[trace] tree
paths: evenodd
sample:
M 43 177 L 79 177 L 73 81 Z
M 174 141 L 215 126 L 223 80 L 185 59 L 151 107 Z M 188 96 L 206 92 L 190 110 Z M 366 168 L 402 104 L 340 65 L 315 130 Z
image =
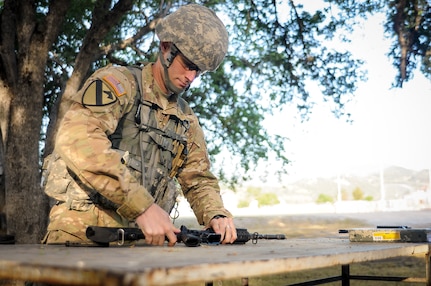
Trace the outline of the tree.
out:
M 353 59 L 348 51 L 331 49 L 321 43 L 330 40 L 344 29 L 351 29 L 357 16 L 365 16 L 374 11 L 387 10 L 390 23 L 397 23 L 386 29 L 411 40 L 400 45 L 395 43 L 391 55 L 400 67 L 405 63 L 405 75 L 398 80 L 409 80 L 414 66 L 422 59 L 422 72 L 428 76 L 431 72 L 429 61 L 430 7 L 426 0 L 358 1 L 327 0 L 323 8 L 311 13 L 292 0 L 286 1 L 284 7 L 276 1 L 269 2 L 262 0 L 246 1 L 240 0 L 222 1 L 205 0 L 197 2 L 212 8 L 223 16 L 231 35 L 230 50 L 225 62 L 217 72 L 202 76 L 200 85 L 184 95 L 199 116 L 208 138 L 211 154 L 217 154 L 225 145 L 231 153 L 240 154 L 243 173 L 233 174 L 233 182 L 273 151 L 278 159 L 287 164 L 289 159 L 284 157 L 283 138 L 269 135 L 262 126 L 263 117 L 273 109 L 288 103 L 296 104 L 299 113 L 305 116 L 312 106 L 315 96 L 322 96 L 325 100 L 333 102 L 335 116 L 343 116 L 343 105 L 350 100 L 359 80 L 364 79 L 359 60 Z M 70 98 L 80 87 L 87 76 L 97 68 L 110 63 L 128 64 L 155 59 L 158 47 L 153 31 L 158 19 L 189 1 L 101 0 L 25 0 L 0 0 L 0 130 L 2 141 L 0 156 L 0 212 L 7 213 L 8 233 L 14 233 L 19 243 L 37 242 L 45 230 L 48 207 L 47 199 L 40 190 L 40 138 L 44 143 L 45 153 L 50 153 L 57 125 L 70 103 Z M 317 82 L 323 93 L 311 96 L 307 84 L 310 80 Z M 48 133 L 44 133 L 44 122 L 49 121 Z M 395 46 L 406 52 L 401 58 Z
M 332 197 L 329 195 L 320 193 L 318 196 L 317 200 L 316 198 L 316 203 L 320 204 L 327 203 L 333 203 L 334 201 L 333 197 Z
M 393 59 L 394 66 L 398 67 L 399 72 L 394 85 L 402 88 L 403 82 L 413 78 L 413 73 L 419 62 L 422 73 L 431 79 L 431 5 L 429 0 L 399 0 L 395 1 L 390 1 L 389 5 L 388 19 L 386 23 L 386 31 L 398 40 L 393 42 L 391 50 L 389 54 Z
M 8 231 L 17 233 L 18 242 L 36 242 L 46 225 L 46 215 L 48 208 L 46 197 L 41 195 L 39 184 L 39 152 L 38 147 L 40 135 L 40 128 L 42 120 L 44 71 L 47 61 L 49 51 L 61 29 L 61 23 L 67 11 L 70 1 L 53 1 L 50 6 L 51 13 L 43 13 L 33 1 L 5 1 L 1 6 L 1 20 L 0 49 L 1 53 L 0 66 L 0 122 L 4 157 L 0 158 L 4 166 L 4 185 L 1 190 L 4 195 L 4 203 L 0 208 L 7 215 Z
M 357 15 L 365 18 L 370 14 L 382 11 L 386 13 L 385 34 L 393 40 L 391 49 L 388 53 L 389 58 L 391 58 L 394 66 L 398 71 L 393 84 L 394 87 L 402 87 L 404 82 L 411 80 L 418 65 L 421 71 L 426 77 L 431 78 L 431 5 L 429 0 L 396 0 L 384 1 L 378 0 L 356 1 L 328 0 L 330 10 L 332 4 L 339 9 L 338 20 L 334 21 L 334 24 L 344 26 L 349 19 L 358 19 Z
M 363 200 L 364 198 L 364 192 L 360 189 L 362 188 L 356 187 L 352 192 L 353 199 L 356 200 Z

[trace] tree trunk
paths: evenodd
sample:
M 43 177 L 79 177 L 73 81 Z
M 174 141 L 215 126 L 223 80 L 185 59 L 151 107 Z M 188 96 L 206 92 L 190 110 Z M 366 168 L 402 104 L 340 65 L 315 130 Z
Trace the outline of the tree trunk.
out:
M 61 24 L 71 1 L 52 1 L 49 8 L 49 12 L 44 18 L 36 15 L 36 1 L 27 1 L 5 0 L 4 9 L 1 13 L 0 44 L 2 66 L 0 66 L 0 108 L 3 113 L 0 117 L 0 127 L 3 134 L 2 141 L 4 148 L 4 158 L 0 158 L 4 166 L 2 181 L 4 182 L 3 203 L 0 199 L 0 210 L 6 214 L 7 234 L 15 234 L 17 243 L 38 243 L 46 230 L 49 206 L 47 196 L 41 191 L 40 184 L 39 146 L 41 125 L 43 112 L 44 73 L 49 51 L 61 28 Z
M 17 243 L 35 243 L 39 242 L 47 227 L 48 203 L 47 196 L 43 194 L 40 187 L 39 146 L 39 132 L 41 124 L 42 114 L 42 105 L 41 100 L 34 100 L 37 98 L 42 98 L 43 91 L 39 88 L 31 84 L 21 85 L 19 96 L 14 96 L 11 106 L 11 114 L 9 128 L 9 135 L 5 155 L 5 184 L 6 188 L 5 203 L 5 210 L 7 222 L 7 229 L 9 234 L 15 234 Z M 34 96 L 35 93 L 40 96 Z
M 15 234 L 17 243 L 36 243 L 40 241 L 47 225 L 48 203 L 47 196 L 41 192 L 40 184 L 39 145 L 41 124 L 42 120 L 44 69 L 46 64 L 49 46 L 44 43 L 45 38 L 37 34 L 32 34 L 27 50 L 22 50 L 22 56 L 18 61 L 18 80 L 17 85 L 11 88 L 13 96 L 11 97 L 8 136 L 5 151 L 5 207 L 8 234 Z M 28 20 L 33 19 L 30 15 Z M 21 32 L 26 32 L 24 28 Z
M 1 79 L 0 81 L 0 215 L 4 214 L 5 198 L 5 144 L 7 136 L 8 120 L 9 116 L 10 104 L 10 97 L 11 99 L 10 91 Z M 1 219 L 0 224 L 0 230 L 4 230 L 6 227 Z
M 5 204 L 5 193 L 4 174 L 4 167 L 5 157 L 4 153 L 3 140 L 1 140 L 2 136 L 2 130 L 0 127 L 0 235 L 2 235 L 6 234 L 6 225 L 4 208 Z
M 6 222 L 5 205 L 5 189 L 6 191 L 5 182 L 5 164 L 6 160 L 5 155 L 5 150 L 7 134 L 7 130 L 9 121 L 10 101 L 11 96 L 10 91 L 4 83 L 0 79 L 0 235 L 6 234 L 7 230 Z

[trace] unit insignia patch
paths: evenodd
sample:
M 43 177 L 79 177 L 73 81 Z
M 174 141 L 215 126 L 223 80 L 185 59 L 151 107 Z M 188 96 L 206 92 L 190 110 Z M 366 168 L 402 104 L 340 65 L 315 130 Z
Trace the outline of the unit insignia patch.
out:
M 85 106 L 103 106 L 111 104 L 117 101 L 117 97 L 112 89 L 110 85 L 101 80 L 96 80 L 90 84 L 85 91 L 82 98 L 82 104 Z

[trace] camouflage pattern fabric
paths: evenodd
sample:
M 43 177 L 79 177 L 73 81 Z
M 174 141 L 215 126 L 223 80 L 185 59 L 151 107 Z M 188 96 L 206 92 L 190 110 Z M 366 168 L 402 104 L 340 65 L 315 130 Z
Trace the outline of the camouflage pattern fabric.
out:
M 75 239 L 77 241 L 85 240 L 85 229 L 88 225 L 111 226 L 126 226 L 147 209 L 155 200 L 121 161 L 121 156 L 111 148 L 111 143 L 107 136 L 114 132 L 120 119 L 132 109 L 138 86 L 128 68 L 108 66 L 95 72 L 86 82 L 75 98 L 75 102 L 65 115 L 56 139 L 55 151 L 61 158 L 72 173 L 76 175 L 83 187 L 92 189 L 119 206 L 117 210 L 109 210 L 93 204 L 85 210 L 70 209 L 67 204 L 60 202 L 52 207 L 47 235 L 43 242 L 48 243 L 63 243 L 67 240 Z M 177 179 L 186 198 L 189 202 L 200 224 L 207 224 L 216 215 L 232 216 L 223 206 L 217 179 L 210 171 L 210 165 L 203 133 L 196 116 L 192 113 L 185 115 L 191 124 L 187 134 L 187 146 L 189 152 L 183 167 L 177 175 Z M 165 107 L 164 109 L 173 109 L 180 112 L 176 97 L 166 98 L 153 81 L 151 64 L 143 68 L 143 88 L 146 99 Z
M 89 242 L 85 234 L 87 226 L 91 225 L 95 225 L 111 227 L 129 227 L 129 222 L 121 217 L 113 210 L 107 210 L 93 204 L 91 206 L 87 211 L 80 211 L 72 210 L 64 203 L 60 203 L 53 206 L 49 214 L 50 223 L 47 230 L 47 233 L 41 243 L 50 244 L 63 244 L 66 242 L 82 243 Z
M 228 33 L 223 23 L 212 10 L 203 6 L 196 4 L 183 5 L 173 13 L 162 19 L 156 27 L 156 33 L 161 42 L 171 42 L 175 44 L 184 56 L 198 66 L 201 71 L 214 71 L 220 64 L 224 58 L 228 48 Z

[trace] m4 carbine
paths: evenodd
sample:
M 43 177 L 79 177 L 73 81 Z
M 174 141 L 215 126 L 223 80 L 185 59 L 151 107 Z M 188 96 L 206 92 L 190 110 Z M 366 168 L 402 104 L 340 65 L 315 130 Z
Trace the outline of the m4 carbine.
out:
M 118 245 L 123 245 L 126 241 L 129 242 L 145 239 L 143 232 L 138 228 L 125 228 L 111 227 L 89 226 L 86 231 L 87 238 L 98 245 L 103 246 L 108 246 L 112 242 L 117 242 Z M 220 244 L 221 239 L 221 235 L 214 232 L 211 228 L 204 230 L 191 230 L 184 226 L 180 227 L 181 232 L 177 234 L 177 241 L 183 243 L 187 246 L 192 247 L 200 246 L 203 243 L 213 245 Z M 249 233 L 247 229 L 237 228 L 237 238 L 233 244 L 244 244 L 251 240 L 254 245 L 260 239 L 270 239 L 281 240 L 286 238 L 284 234 L 267 234 L 265 235 L 257 233 Z

